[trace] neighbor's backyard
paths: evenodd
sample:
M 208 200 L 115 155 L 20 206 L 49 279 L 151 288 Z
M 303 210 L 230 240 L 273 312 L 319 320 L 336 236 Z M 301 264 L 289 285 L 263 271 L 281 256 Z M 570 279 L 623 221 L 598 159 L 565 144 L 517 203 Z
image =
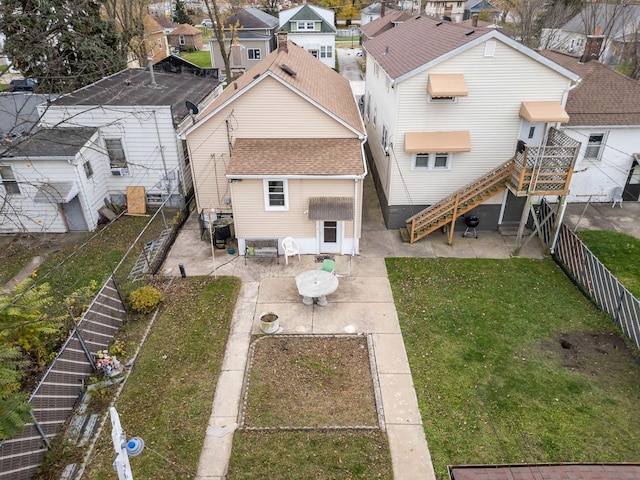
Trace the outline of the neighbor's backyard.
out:
M 507 260 L 387 258 L 387 266 L 428 443 L 438 478 L 445 479 L 447 465 L 468 464 L 572 462 L 637 462 L 640 457 L 640 417 L 634 414 L 640 394 L 640 365 L 638 352 L 624 341 L 609 319 L 584 298 L 551 260 L 511 259 Z

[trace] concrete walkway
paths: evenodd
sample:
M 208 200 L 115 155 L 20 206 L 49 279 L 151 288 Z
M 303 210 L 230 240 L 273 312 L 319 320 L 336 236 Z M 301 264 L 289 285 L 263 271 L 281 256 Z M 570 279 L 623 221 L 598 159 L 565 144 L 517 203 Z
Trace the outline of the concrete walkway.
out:
M 179 264 L 183 265 L 187 275 L 232 275 L 242 279 L 241 291 L 233 316 L 232 325 L 197 473 L 197 479 L 221 479 L 225 477 L 241 401 L 241 393 L 251 335 L 260 333 L 258 318 L 261 311 L 275 311 L 280 317 L 281 334 L 319 334 L 364 333 L 372 334 L 375 359 L 385 421 L 392 458 L 394 478 L 398 480 L 435 479 L 434 472 L 418 406 L 407 357 L 384 261 L 384 257 L 455 257 L 508 258 L 513 248 L 515 237 L 503 237 L 496 232 L 480 231 L 478 239 L 461 237 L 461 232 L 456 234 L 453 247 L 446 244 L 447 236 L 437 233 L 413 245 L 403 244 L 397 231 L 386 231 L 372 183 L 369 178 L 365 183 L 361 256 L 336 256 L 336 269 L 340 282 L 338 290 L 328 298 L 330 303 L 325 307 L 303 305 L 295 285 L 295 275 L 306 270 L 319 268 L 313 255 L 290 259 L 288 267 L 282 257 L 278 265 L 274 259 L 248 259 L 228 254 L 226 250 L 215 250 L 215 261 L 212 257 L 210 243 L 200 241 L 196 214 L 192 215 L 173 246 L 162 273 L 168 275 L 179 275 Z M 543 258 L 539 242 L 535 237 L 522 251 L 520 256 Z

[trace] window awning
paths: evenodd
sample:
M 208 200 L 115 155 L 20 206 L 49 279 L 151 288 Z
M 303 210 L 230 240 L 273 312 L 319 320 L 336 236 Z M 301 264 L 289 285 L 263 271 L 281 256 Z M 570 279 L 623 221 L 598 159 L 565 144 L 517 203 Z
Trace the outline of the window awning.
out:
M 459 97 L 468 95 L 468 89 L 463 74 L 429 74 L 428 79 L 427 91 L 431 97 Z
M 353 213 L 354 203 L 352 197 L 311 197 L 309 199 L 308 220 L 321 220 L 342 221 L 353 220 Z
M 548 101 L 526 101 L 522 103 L 519 114 L 519 116 L 532 123 L 539 123 L 556 122 L 565 123 L 569 121 L 569 116 L 564 109 L 560 102 Z
M 78 193 L 78 189 L 75 182 L 53 182 L 40 185 L 34 199 L 34 203 L 44 204 L 48 203 L 50 204 L 69 203 Z
M 405 133 L 405 144 L 404 149 L 406 153 L 441 153 L 466 152 L 471 151 L 470 135 L 468 131 L 450 131 L 448 132 L 409 132 Z

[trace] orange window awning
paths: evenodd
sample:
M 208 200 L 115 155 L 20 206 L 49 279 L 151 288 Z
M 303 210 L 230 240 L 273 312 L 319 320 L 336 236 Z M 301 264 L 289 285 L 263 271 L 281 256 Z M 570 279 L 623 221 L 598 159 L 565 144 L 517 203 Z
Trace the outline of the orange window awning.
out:
M 468 95 L 468 89 L 463 74 L 429 74 L 428 79 L 427 91 L 431 97 L 459 97 Z
M 469 131 L 449 131 L 447 132 L 409 132 L 405 133 L 405 138 L 404 151 L 407 153 L 443 153 L 466 152 L 471 151 L 471 144 Z
M 541 123 L 556 122 L 565 123 L 569 121 L 569 116 L 564 109 L 560 102 L 548 101 L 526 101 L 521 104 L 519 116 L 532 123 Z

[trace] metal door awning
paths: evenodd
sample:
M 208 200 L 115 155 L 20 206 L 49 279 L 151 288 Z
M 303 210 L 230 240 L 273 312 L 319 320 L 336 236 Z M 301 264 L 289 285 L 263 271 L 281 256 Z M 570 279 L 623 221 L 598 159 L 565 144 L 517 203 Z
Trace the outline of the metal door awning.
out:
M 353 220 L 353 213 L 354 203 L 352 197 L 311 197 L 309 200 L 308 219 L 322 221 L 348 221 Z
M 77 196 L 79 192 L 75 182 L 52 182 L 50 183 L 44 183 L 36 188 L 39 188 L 34 199 L 35 203 L 43 204 L 48 203 L 52 204 L 67 203 Z

